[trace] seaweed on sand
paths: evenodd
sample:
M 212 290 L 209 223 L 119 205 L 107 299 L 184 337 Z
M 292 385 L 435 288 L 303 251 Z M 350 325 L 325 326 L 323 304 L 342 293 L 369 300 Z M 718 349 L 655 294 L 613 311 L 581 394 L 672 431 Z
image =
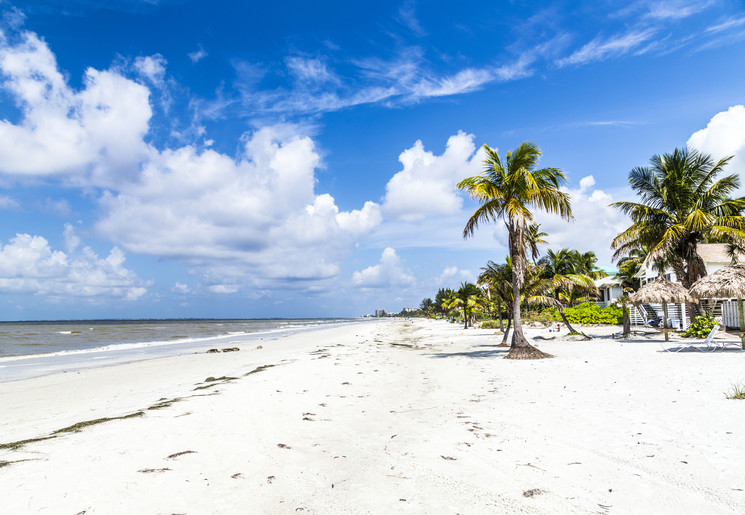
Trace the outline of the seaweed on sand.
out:
M 51 435 L 56 435 L 62 433 L 77 432 L 86 427 L 103 423 L 115 420 L 120 420 L 143 416 L 145 412 L 139 411 L 130 414 L 118 417 L 107 417 L 79 422 L 70 426 L 54 431 Z
M 269 365 L 264 365 L 260 366 L 249 372 L 245 374 L 244 373 L 244 377 L 252 374 L 260 372 L 272 367 L 277 366 L 273 364 L 267 364 Z

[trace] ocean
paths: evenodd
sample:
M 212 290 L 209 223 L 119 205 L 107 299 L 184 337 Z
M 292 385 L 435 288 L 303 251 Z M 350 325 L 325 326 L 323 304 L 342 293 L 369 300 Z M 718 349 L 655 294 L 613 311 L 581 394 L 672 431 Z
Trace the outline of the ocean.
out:
M 113 320 L 65 321 L 0 322 L 0 382 L 21 379 L 66 370 L 72 370 L 191 352 L 199 352 L 213 347 L 220 348 L 309 329 L 348 323 L 359 319 L 170 319 L 166 320 Z

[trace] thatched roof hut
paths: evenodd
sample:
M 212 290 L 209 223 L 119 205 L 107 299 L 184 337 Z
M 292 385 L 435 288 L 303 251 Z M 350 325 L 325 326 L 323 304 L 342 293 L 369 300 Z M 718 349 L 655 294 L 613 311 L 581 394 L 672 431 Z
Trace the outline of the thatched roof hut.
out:
M 692 285 L 690 292 L 696 298 L 745 298 L 745 265 L 739 264 L 728 266 L 701 278 Z
M 687 303 L 696 302 L 696 299 L 692 297 L 688 291 L 681 284 L 672 282 L 659 275 L 658 278 L 644 285 L 634 294 L 630 298 L 631 302 L 635 305 L 647 303 L 656 303 L 660 304 L 675 303 Z

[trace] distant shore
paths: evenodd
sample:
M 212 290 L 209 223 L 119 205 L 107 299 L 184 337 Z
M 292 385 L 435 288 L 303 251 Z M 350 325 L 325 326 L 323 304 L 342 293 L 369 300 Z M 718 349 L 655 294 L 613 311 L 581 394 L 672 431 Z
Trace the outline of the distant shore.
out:
M 0 488 L 7 513 L 381 513 L 745 513 L 744 401 L 726 399 L 725 391 L 745 377 L 745 352 L 664 353 L 657 334 L 639 335 L 625 342 L 611 337 L 620 327 L 582 327 L 592 341 L 565 341 L 563 332 L 526 328 L 529 339 L 556 358 L 534 361 L 506 361 L 495 330 L 467 329 L 441 321 L 384 319 L 282 335 L 238 345 L 238 352 L 193 353 L 0 383 Z

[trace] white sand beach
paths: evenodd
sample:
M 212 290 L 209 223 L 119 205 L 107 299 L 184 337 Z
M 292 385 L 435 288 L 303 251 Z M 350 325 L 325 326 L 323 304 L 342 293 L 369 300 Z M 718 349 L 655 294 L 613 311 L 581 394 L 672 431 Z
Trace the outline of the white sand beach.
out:
M 745 351 L 661 353 L 659 336 L 620 341 L 609 337 L 618 327 L 582 328 L 597 337 L 589 342 L 535 339 L 562 336 L 543 329 L 527 329 L 529 338 L 556 358 L 534 361 L 506 361 L 493 330 L 468 329 L 438 321 L 400 321 L 382 320 L 289 335 L 240 347 L 240 352 L 190 354 L 0 383 L 0 485 L 2 513 L 168 514 L 301 513 L 745 513 L 745 401 L 725 398 L 733 383 L 745 381 Z M 111 418 L 95 425 L 79 423 Z

